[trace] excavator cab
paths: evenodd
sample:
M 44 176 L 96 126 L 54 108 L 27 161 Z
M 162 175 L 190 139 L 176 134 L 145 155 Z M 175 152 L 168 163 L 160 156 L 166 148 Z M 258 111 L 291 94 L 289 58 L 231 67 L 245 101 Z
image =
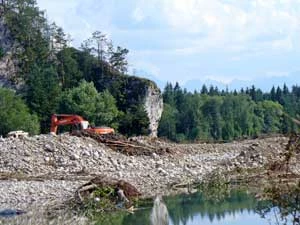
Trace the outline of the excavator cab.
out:
M 90 126 L 88 121 L 81 121 L 80 123 L 83 130 L 86 129 L 88 129 Z

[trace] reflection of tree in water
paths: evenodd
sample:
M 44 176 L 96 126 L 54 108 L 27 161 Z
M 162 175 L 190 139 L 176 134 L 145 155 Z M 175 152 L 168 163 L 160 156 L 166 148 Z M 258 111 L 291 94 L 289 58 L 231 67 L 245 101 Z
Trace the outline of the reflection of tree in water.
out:
M 169 212 L 169 216 L 173 223 L 175 225 L 183 224 L 184 225 L 191 219 L 195 216 L 208 217 L 212 221 L 216 220 L 220 220 L 227 215 L 232 215 L 237 214 L 246 210 L 249 211 L 253 210 L 257 204 L 255 198 L 245 192 L 237 190 L 234 190 L 227 195 L 222 198 L 215 199 L 211 199 L 210 194 L 208 193 L 196 193 L 189 195 L 183 195 L 168 197 L 164 198 Z M 107 224 L 122 225 L 135 225 L 137 224 L 150 225 L 150 216 L 152 205 L 145 205 L 146 210 L 139 210 L 132 214 L 128 214 L 121 219 L 112 218 L 114 220 L 98 222 L 97 225 Z M 113 221 L 115 223 L 110 223 Z M 141 206 L 142 208 L 145 206 Z
M 113 213 L 109 214 L 109 216 L 105 213 L 99 213 L 98 215 L 94 215 L 92 218 L 93 222 L 94 225 L 122 225 L 123 223 L 123 218 L 127 215 L 124 213 Z
M 271 223 L 275 225 L 285 225 L 289 224 L 294 225 L 300 225 L 300 181 L 296 184 L 288 184 L 282 185 L 278 184 L 266 190 L 266 197 L 270 200 L 267 204 L 259 205 L 257 212 L 264 217 L 269 218 L 267 217 L 274 218 Z
M 258 202 L 253 195 L 250 195 L 243 191 L 238 190 L 234 190 L 221 198 L 212 199 L 210 194 L 202 193 L 195 193 L 191 195 L 182 195 L 164 198 L 168 209 L 170 218 L 174 225 L 185 225 L 196 216 L 207 217 L 212 221 L 218 220 L 222 220 L 225 216 L 239 214 L 245 211 L 249 212 L 255 210 L 261 215 L 267 218 L 272 218 L 272 225 L 300 225 L 299 217 L 300 207 L 300 183 L 292 190 L 290 187 L 288 192 L 283 193 L 281 188 L 270 189 L 270 196 L 272 201 L 262 201 Z M 137 224 L 150 225 L 150 216 L 152 204 L 149 204 L 141 207 L 146 209 L 136 211 L 134 214 L 123 213 L 109 218 L 103 218 L 98 220 L 97 225 L 135 225 Z
M 218 199 L 218 201 L 211 199 L 207 199 L 206 195 L 201 193 L 197 193 L 190 195 L 182 195 L 175 198 L 170 198 L 166 200 L 169 212 L 170 217 L 174 224 L 174 225 L 178 225 L 181 223 L 184 225 L 191 219 L 195 216 L 208 217 L 212 221 L 216 220 L 220 220 L 227 215 L 234 215 L 237 213 L 243 212 L 245 210 L 249 211 L 253 210 L 256 206 L 256 201 L 254 197 L 246 193 L 241 191 L 236 190 L 231 192 L 228 196 L 226 196 L 222 199 Z
M 150 220 L 151 208 L 149 207 L 148 209 L 144 210 L 139 210 L 134 213 L 135 214 L 130 214 L 126 217 L 124 219 L 122 225 L 140 225 L 138 224 L 145 225 L 150 225 Z

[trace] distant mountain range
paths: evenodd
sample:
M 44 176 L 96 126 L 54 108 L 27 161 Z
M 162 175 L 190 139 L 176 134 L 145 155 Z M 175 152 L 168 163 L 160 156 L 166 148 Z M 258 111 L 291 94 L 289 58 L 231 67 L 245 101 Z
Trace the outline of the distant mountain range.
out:
M 270 91 L 273 86 L 277 87 L 278 86 L 282 87 L 285 83 L 290 89 L 294 85 L 300 85 L 300 71 L 290 73 L 290 74 L 286 76 L 275 76 L 271 77 L 262 76 L 256 79 L 250 80 L 249 81 L 236 79 L 228 83 L 223 83 L 219 81 L 211 79 L 201 80 L 196 79 L 190 80 L 183 84 L 180 83 L 180 87 L 188 89 L 187 90 L 192 92 L 195 90 L 200 91 L 204 83 L 208 88 L 211 86 L 217 86 L 219 90 L 224 90 L 227 88 L 231 91 L 235 90 L 239 90 L 243 88 L 251 87 L 253 85 L 257 88 L 259 88 L 264 91 Z M 142 77 L 152 80 L 156 83 L 161 90 L 163 90 L 167 82 L 159 79 L 156 77 L 143 71 L 139 71 L 136 75 Z M 177 81 L 172 81 L 173 84 Z

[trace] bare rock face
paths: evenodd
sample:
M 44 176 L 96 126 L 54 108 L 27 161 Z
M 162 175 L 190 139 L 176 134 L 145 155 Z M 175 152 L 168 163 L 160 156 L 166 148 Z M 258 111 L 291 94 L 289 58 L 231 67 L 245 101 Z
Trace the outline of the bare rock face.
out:
M 153 81 L 143 78 L 116 73 L 106 73 L 96 84 L 96 86 L 99 91 L 105 90 L 109 90 L 117 100 L 121 98 L 122 102 L 121 105 L 132 106 L 142 105 L 146 111 L 149 121 L 149 126 L 148 128 L 150 137 L 156 137 L 157 135 L 158 124 L 163 110 L 163 101 L 160 89 L 157 86 Z
M 0 59 L 0 87 L 5 87 L 15 89 L 17 89 L 17 85 L 13 82 L 13 80 L 16 76 L 16 69 L 14 63 L 10 54 L 7 54 L 7 55 Z
M 160 92 L 159 89 L 149 86 L 146 91 L 145 97 L 145 101 L 144 105 L 149 119 L 150 125 L 149 123 L 150 136 L 153 137 L 157 137 L 157 132 L 160 119 L 162 114 L 163 108 L 163 100 Z
M 4 52 L 8 52 L 12 47 L 13 45 L 13 41 L 10 35 L 9 31 L 6 26 L 3 18 L 0 17 L 0 46 Z M 1 9 L 0 7 L 0 11 L 1 13 Z
M 14 48 L 14 44 L 15 44 L 5 24 L 3 19 L 0 18 L 0 47 L 1 51 L 4 55 L 0 58 L 0 87 L 6 87 L 14 89 L 16 89 L 19 87 L 15 84 L 18 82 L 14 82 L 16 77 L 16 72 L 17 72 L 16 68 L 15 63 L 12 56 L 12 49 Z

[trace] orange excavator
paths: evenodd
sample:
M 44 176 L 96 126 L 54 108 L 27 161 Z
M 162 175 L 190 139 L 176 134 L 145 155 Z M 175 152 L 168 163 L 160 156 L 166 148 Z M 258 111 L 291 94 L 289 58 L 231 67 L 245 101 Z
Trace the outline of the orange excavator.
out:
M 115 132 L 113 128 L 107 127 L 94 127 L 90 126 L 88 121 L 84 120 L 81 116 L 77 115 L 67 114 L 53 114 L 51 118 L 51 126 L 50 133 L 54 135 L 56 135 L 58 126 L 67 125 L 72 125 L 76 127 L 78 131 L 79 130 L 87 131 L 92 133 L 101 134 L 112 134 Z

